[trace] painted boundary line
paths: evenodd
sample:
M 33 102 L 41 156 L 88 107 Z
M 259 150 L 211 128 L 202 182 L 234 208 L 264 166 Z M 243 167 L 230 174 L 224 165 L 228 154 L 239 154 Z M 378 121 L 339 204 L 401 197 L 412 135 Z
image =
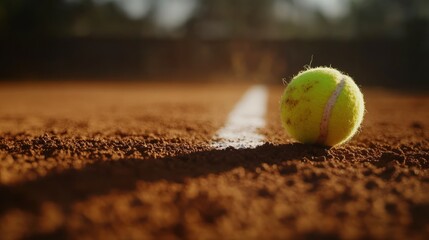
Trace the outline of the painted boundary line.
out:
M 225 126 L 216 133 L 211 146 L 217 149 L 224 149 L 230 147 L 238 149 L 243 148 L 254 148 L 263 144 L 264 144 L 265 137 L 257 132 L 259 129 L 265 127 L 265 117 L 267 106 L 268 91 L 266 87 L 262 85 L 254 85 L 246 92 L 230 113 Z

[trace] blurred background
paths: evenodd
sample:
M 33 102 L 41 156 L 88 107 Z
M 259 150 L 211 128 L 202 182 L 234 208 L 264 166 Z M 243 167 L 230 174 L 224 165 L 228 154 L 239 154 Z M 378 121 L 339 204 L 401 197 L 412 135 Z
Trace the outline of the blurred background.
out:
M 324 65 L 336 67 L 348 73 L 363 85 L 400 87 L 428 89 L 429 80 L 424 70 L 429 69 L 429 1 L 425 0 L 36 0 L 0 0 L 0 79 L 4 81 L 17 80 L 65 80 L 69 79 L 92 80 L 117 80 L 128 79 L 145 81 L 156 79 L 160 81 L 168 79 L 206 81 L 240 81 L 281 83 L 282 78 L 288 79 L 308 65 L 315 66 Z

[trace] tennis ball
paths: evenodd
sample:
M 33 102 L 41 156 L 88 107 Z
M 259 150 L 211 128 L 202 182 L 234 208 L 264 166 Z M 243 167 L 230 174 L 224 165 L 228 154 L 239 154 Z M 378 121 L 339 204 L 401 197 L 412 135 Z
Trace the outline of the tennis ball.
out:
M 291 137 L 302 143 L 319 144 L 327 146 L 333 146 L 341 144 L 349 140 L 357 131 L 363 119 L 365 109 L 363 95 L 351 77 L 348 76 L 333 68 L 325 67 L 318 67 L 303 71 L 296 75 L 287 86 L 281 98 L 281 119 L 283 126 Z

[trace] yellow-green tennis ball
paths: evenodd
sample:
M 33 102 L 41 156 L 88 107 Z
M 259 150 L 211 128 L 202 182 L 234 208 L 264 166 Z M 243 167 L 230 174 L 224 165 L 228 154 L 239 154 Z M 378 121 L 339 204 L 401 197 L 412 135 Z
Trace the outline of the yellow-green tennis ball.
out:
M 351 77 L 348 76 L 335 69 L 326 67 L 318 67 L 301 72 L 296 76 L 292 80 L 287 86 L 281 98 L 281 117 L 282 123 L 288 134 L 299 142 L 304 143 L 319 144 L 329 146 L 333 146 L 341 144 L 349 140 L 357 131 L 363 119 L 365 109 L 363 95 Z

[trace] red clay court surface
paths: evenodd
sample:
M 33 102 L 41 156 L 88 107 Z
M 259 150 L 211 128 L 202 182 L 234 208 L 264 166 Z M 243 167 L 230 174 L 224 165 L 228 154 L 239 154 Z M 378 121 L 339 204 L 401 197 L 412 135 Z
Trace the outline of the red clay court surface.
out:
M 282 131 L 279 114 L 279 100 L 284 86 L 268 86 L 268 100 L 265 126 L 257 131 L 265 138 L 264 145 L 254 148 L 216 150 L 212 146 L 214 136 L 225 124 L 231 111 L 251 85 L 228 84 L 162 83 L 21 83 L 0 83 L 0 239 L 6 239 L 286 239 L 429 239 L 429 95 L 408 93 L 378 89 L 364 89 L 367 111 L 360 133 L 345 145 L 331 149 L 295 143 Z

